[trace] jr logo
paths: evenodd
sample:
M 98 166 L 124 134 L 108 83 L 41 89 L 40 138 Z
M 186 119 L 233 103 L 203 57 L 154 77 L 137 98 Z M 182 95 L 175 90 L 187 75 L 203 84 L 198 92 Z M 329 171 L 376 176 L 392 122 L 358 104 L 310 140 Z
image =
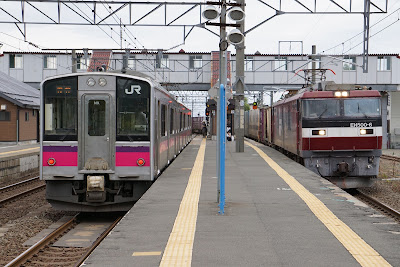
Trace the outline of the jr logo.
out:
M 141 86 L 139 85 L 131 85 L 130 89 L 126 88 L 125 90 L 125 94 L 130 95 L 132 95 L 135 91 L 139 96 L 141 93 Z

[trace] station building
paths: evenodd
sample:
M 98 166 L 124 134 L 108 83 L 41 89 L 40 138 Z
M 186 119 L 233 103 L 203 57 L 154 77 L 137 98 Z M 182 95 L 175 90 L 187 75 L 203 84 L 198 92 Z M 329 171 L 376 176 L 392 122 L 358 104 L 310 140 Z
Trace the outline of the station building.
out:
M 0 143 L 10 144 L 23 143 L 36 143 L 39 137 L 38 133 L 40 100 L 39 92 L 40 91 L 2 72 L 0 72 Z
M 188 53 L 183 50 L 176 52 L 163 52 L 107 50 L 78 50 L 73 60 L 71 49 L 67 51 L 31 52 L 4 52 L 4 56 L 0 58 L 0 71 L 38 89 L 40 82 L 47 77 L 75 72 L 80 72 L 121 69 L 123 65 L 123 57 L 126 56 L 128 68 L 134 70 L 142 72 L 155 78 L 166 88 L 171 91 L 208 91 L 212 86 L 213 80 L 219 71 L 215 62 L 215 52 Z M 396 54 L 370 54 L 368 73 L 364 73 L 361 67 L 363 58 L 359 55 L 318 55 L 315 59 L 317 69 L 327 69 L 325 79 L 339 84 L 356 84 L 380 91 L 382 95 L 383 126 L 384 130 L 383 143 L 383 148 L 400 148 L 400 56 Z M 247 95 L 254 95 L 261 92 L 275 90 L 271 88 L 290 89 L 300 88 L 305 84 L 304 75 L 301 70 L 311 68 L 311 61 L 308 55 L 302 54 L 262 54 L 258 52 L 245 55 L 245 82 Z M 228 54 L 228 73 L 234 90 L 236 63 L 234 54 Z

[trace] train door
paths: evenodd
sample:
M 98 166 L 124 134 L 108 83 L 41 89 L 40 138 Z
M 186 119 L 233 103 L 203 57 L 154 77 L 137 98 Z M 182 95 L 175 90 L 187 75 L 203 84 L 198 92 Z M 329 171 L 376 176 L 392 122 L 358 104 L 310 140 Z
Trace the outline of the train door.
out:
M 295 117 L 296 125 L 296 131 L 297 149 L 297 155 L 300 155 L 300 141 L 302 138 L 302 136 L 300 132 L 301 126 L 300 106 L 300 102 L 298 99 L 296 102 L 296 119 Z
M 160 101 L 157 101 L 155 109 L 156 116 L 155 125 L 155 132 L 154 148 L 153 150 L 154 152 L 155 170 L 157 176 L 160 169 L 160 157 L 159 159 L 160 151 L 160 140 L 161 136 L 160 123 L 160 119 L 161 106 Z
M 103 94 L 99 95 L 84 94 L 83 96 L 84 112 L 84 123 L 83 127 L 84 133 L 83 135 L 84 139 L 84 148 L 83 161 L 85 165 L 85 169 L 106 170 L 113 166 L 111 159 L 110 125 L 111 118 L 110 113 L 111 98 L 110 95 Z

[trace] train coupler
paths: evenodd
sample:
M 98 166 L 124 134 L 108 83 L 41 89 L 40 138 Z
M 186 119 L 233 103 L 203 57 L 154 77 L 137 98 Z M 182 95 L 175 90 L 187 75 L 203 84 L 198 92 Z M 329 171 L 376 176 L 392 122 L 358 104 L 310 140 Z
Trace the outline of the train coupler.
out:
M 339 162 L 341 163 L 337 164 L 337 172 L 342 173 L 349 173 L 349 164 L 345 162 Z
M 105 184 L 105 180 L 104 176 L 87 176 L 87 185 L 86 198 L 87 202 L 104 202 L 106 199 Z

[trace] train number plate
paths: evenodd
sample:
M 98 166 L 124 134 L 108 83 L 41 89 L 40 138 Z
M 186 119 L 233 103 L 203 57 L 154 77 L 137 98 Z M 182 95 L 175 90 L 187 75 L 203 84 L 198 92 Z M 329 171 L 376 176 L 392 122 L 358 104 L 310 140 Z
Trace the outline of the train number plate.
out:
M 369 127 L 373 127 L 373 123 L 371 122 L 367 123 L 369 122 L 362 123 L 358 122 L 360 123 L 350 123 L 350 127 L 361 128 Z

